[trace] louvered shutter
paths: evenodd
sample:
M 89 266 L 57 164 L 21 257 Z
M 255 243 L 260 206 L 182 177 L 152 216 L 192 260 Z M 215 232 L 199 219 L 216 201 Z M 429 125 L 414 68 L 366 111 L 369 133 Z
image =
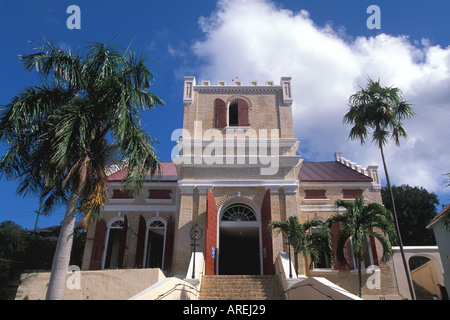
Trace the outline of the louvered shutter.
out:
M 345 245 L 344 256 L 347 263 L 346 268 L 352 270 L 353 270 L 356 268 L 354 264 L 353 255 L 352 243 L 350 239 L 346 241 Z
M 165 246 L 163 270 L 169 270 L 172 261 L 173 243 L 174 224 L 173 220 L 173 216 L 170 216 L 167 223 L 166 232 Z
M 248 115 L 249 109 L 248 104 L 245 100 L 241 99 L 238 99 L 238 126 L 249 126 L 249 119 Z
M 136 251 L 135 264 L 135 268 L 142 268 L 143 266 L 143 259 L 145 243 L 146 223 L 145 218 L 141 215 L 140 214 L 138 230 L 137 242 Z
M 275 273 L 273 260 L 273 256 L 272 237 L 268 228 L 268 225 L 271 220 L 271 211 L 270 190 L 267 190 L 264 196 L 261 209 L 262 247 L 263 245 L 263 275 L 274 275 Z
M 380 266 L 379 265 L 378 256 L 375 242 L 375 238 L 371 235 L 369 235 L 370 244 L 371 248 L 372 256 L 374 265 Z M 366 267 L 368 267 L 367 265 Z
M 225 102 L 221 99 L 217 98 L 216 100 L 215 98 L 215 124 L 216 128 L 222 128 L 226 127 L 227 123 L 227 117 L 226 106 Z
M 122 268 L 123 268 L 124 261 L 124 257 L 126 246 L 126 242 L 128 226 L 128 220 L 126 214 L 124 217 L 124 221 L 122 231 L 121 241 L 120 244 L 118 260 L 117 264 L 117 268 L 121 269 Z
M 215 275 L 216 271 L 216 261 L 213 257 L 213 250 L 216 250 L 217 246 L 217 209 L 214 197 L 209 189 L 207 192 L 207 210 L 206 233 L 206 250 L 205 275 Z M 214 253 L 217 255 L 217 252 Z
M 107 227 L 106 226 L 106 222 L 102 219 L 98 219 L 96 225 L 95 233 L 94 236 L 90 262 L 89 269 L 92 270 L 101 270 L 101 265 L 104 246 Z
M 341 228 L 342 223 L 340 222 L 336 222 L 331 226 L 331 230 L 332 242 L 331 240 L 332 246 L 332 250 L 336 258 L 335 257 L 334 265 L 334 269 L 339 270 L 348 270 L 348 267 L 346 263 L 337 259 L 337 256 L 343 254 L 343 252 L 339 250 L 338 245 L 338 239 Z

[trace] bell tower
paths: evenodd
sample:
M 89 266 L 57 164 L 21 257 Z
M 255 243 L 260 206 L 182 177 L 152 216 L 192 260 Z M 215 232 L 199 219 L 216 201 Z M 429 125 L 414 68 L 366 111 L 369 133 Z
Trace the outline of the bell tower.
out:
M 298 214 L 296 198 L 299 184 L 297 177 L 302 161 L 296 153 L 299 143 L 294 135 L 292 111 L 291 77 L 282 77 L 278 85 L 270 80 L 261 85 L 255 80 L 246 85 L 236 79 L 229 86 L 224 80 L 212 85 L 210 81 L 197 82 L 195 76 L 184 77 L 183 99 L 184 109 L 183 128 L 178 132 L 180 137 L 172 157 L 178 172 L 178 222 L 175 242 L 174 263 L 175 273 L 181 274 L 187 269 L 191 255 L 189 231 L 197 222 L 204 231 L 205 236 L 197 250 L 204 252 L 207 274 L 227 274 L 231 273 L 254 274 L 272 274 L 274 261 L 278 253 L 283 251 L 283 241 L 268 234 L 267 223 L 273 220 L 286 220 L 289 216 Z

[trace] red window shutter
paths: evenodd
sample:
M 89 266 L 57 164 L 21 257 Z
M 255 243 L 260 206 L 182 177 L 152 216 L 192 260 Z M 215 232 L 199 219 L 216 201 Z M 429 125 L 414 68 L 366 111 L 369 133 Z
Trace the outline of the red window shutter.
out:
M 206 232 L 206 248 L 205 275 L 216 275 L 216 259 L 212 257 L 213 248 L 217 248 L 217 209 L 215 200 L 210 190 L 207 190 L 207 209 Z
M 305 199 L 326 199 L 325 192 L 325 190 L 305 190 Z
M 98 219 L 96 223 L 95 233 L 94 237 L 89 268 L 91 270 L 101 270 L 101 265 L 104 246 L 106 233 L 107 230 L 106 223 L 103 219 Z
M 215 127 L 218 128 L 222 128 L 226 127 L 227 123 L 227 118 L 226 105 L 224 101 L 218 98 L 216 99 L 215 100 Z
M 171 199 L 171 192 L 173 192 L 169 189 L 150 189 L 148 199 Z
M 131 191 L 126 190 L 114 189 L 113 192 L 112 198 L 117 199 L 132 199 L 133 197 L 133 195 Z
M 137 240 L 136 252 L 135 263 L 135 268 L 142 268 L 143 266 L 143 259 L 145 243 L 146 227 L 146 223 L 145 218 L 141 215 L 140 214 L 139 222 Z
M 126 242 L 128 226 L 128 220 L 126 214 L 124 217 L 124 221 L 122 231 L 121 241 L 119 251 L 118 261 L 117 266 L 119 269 L 123 268 L 124 260 L 124 255 L 126 247 Z
M 371 248 L 372 256 L 374 265 L 380 266 L 379 265 L 378 256 L 376 248 L 375 239 L 372 235 L 369 235 L 370 244 Z M 367 265 L 366 267 L 368 267 Z
M 345 244 L 344 255 L 345 259 L 347 263 L 347 269 L 354 270 L 355 268 L 355 266 L 353 262 L 353 254 L 352 247 L 350 239 L 348 240 L 347 240 Z
M 338 248 L 338 240 L 339 234 L 342 228 L 342 223 L 340 222 L 335 222 L 331 227 L 331 238 L 332 250 L 335 256 L 334 267 L 334 269 L 339 270 L 347 270 L 349 269 L 347 263 L 337 258 L 338 255 L 344 254 L 341 258 L 345 258 L 345 253 L 339 250 L 343 248 Z
M 248 113 L 249 109 L 248 104 L 246 101 L 242 99 L 238 99 L 238 126 L 249 126 L 249 120 Z
M 360 189 L 343 189 L 343 198 L 346 199 L 355 199 L 361 197 L 362 197 L 362 190 Z
M 166 232 L 165 246 L 163 270 L 169 270 L 171 266 L 172 261 L 173 243 L 173 237 L 174 229 L 173 216 L 170 216 L 167 223 Z
M 267 190 L 264 196 L 261 209 L 261 221 L 262 235 L 263 257 L 263 275 L 275 275 L 273 256 L 273 252 L 272 237 L 268 228 L 268 225 L 271 220 L 271 211 L 270 190 Z

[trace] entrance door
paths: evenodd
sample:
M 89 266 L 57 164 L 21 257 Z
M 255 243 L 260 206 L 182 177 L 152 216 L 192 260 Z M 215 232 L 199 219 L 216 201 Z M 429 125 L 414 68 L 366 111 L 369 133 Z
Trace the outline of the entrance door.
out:
M 258 275 L 261 274 L 260 253 L 260 239 L 259 224 L 253 211 L 249 206 L 242 204 L 234 204 L 225 209 L 220 222 L 218 255 L 219 261 L 218 270 L 220 274 Z
M 247 228 L 245 227 L 221 227 L 220 233 L 219 264 L 219 274 L 252 275 L 260 275 L 259 237 L 259 229 L 254 227 Z

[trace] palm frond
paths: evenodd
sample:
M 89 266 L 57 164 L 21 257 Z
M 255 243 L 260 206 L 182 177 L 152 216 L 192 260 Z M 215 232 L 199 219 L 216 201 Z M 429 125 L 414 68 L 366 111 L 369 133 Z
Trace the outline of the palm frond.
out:
M 380 81 L 375 81 L 369 78 L 365 87 L 350 96 L 349 101 L 350 108 L 344 116 L 343 123 L 353 125 L 349 135 L 349 139 L 359 139 L 361 144 L 365 143 L 369 128 L 373 129 L 372 139 L 379 147 L 384 146 L 387 142 L 389 137 L 393 139 L 398 146 L 401 138 L 407 138 L 406 132 L 401 124 L 401 120 L 405 118 L 409 118 L 414 115 L 411 105 L 403 100 L 402 92 L 398 88 L 381 86 Z

